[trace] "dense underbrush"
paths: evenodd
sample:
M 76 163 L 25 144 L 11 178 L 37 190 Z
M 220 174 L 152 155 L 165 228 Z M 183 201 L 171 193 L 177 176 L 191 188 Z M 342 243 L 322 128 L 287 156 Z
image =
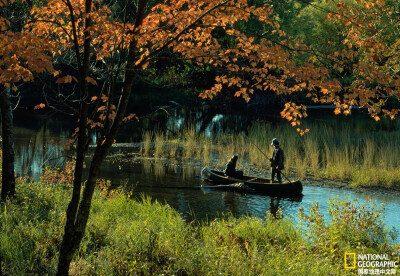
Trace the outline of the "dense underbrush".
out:
M 316 202 L 307 213 L 304 209 L 299 211 L 301 225 L 297 226 L 290 220 L 282 217 L 279 211 L 274 215 L 267 213 L 265 218 L 223 216 L 210 222 L 185 222 L 181 215 L 169 206 L 152 200 L 144 195 L 140 200 L 131 199 L 131 195 L 116 191 L 110 192 L 107 185 L 101 184 L 94 196 L 90 218 L 85 237 L 71 265 L 70 275 L 270 275 L 351 275 L 355 270 L 344 269 L 344 252 L 369 253 L 385 253 L 399 260 L 399 248 L 392 244 L 390 234 L 382 221 L 382 209 L 373 204 L 332 200 L 330 208 L 331 218 L 327 220 L 320 214 Z M 21 178 L 17 185 L 17 197 L 1 205 L 0 224 L 0 238 L 3 273 L 7 275 L 38 274 L 54 274 L 65 221 L 65 212 L 70 196 L 70 189 L 56 178 L 42 178 L 42 182 L 32 183 Z

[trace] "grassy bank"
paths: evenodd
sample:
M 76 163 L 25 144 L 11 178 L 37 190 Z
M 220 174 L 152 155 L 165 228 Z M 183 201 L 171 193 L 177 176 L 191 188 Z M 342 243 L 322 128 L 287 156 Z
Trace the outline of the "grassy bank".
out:
M 146 132 L 143 136 L 143 155 L 169 158 L 200 159 L 204 166 L 223 167 L 229 157 L 234 153 L 239 155 L 238 167 L 244 168 L 245 172 L 257 170 L 265 173 L 269 170 L 267 159 L 254 145 L 255 144 L 269 156 L 273 155 L 270 143 L 273 137 L 278 137 L 285 152 L 286 173 L 293 177 L 301 178 L 312 177 L 316 179 L 325 178 L 347 182 L 354 186 L 372 187 L 376 186 L 400 189 L 400 146 L 400 122 L 361 123 L 355 120 L 345 120 L 341 117 L 328 121 L 316 121 L 310 122 L 305 126 L 312 130 L 302 137 L 290 126 L 286 124 L 275 127 L 263 122 L 256 122 L 248 129 L 248 135 L 217 133 L 208 138 L 203 134 L 195 133 L 193 126 L 189 126 L 178 135 L 167 137 L 162 133 L 156 133 Z M 152 141 L 155 149 L 155 155 L 151 149 Z
M 381 220 L 382 210 L 375 207 L 367 207 L 354 202 L 333 201 L 331 207 L 334 224 L 324 221 L 319 215 L 316 203 L 309 211 L 299 212 L 304 229 L 310 229 L 303 233 L 290 220 L 268 214 L 263 220 L 251 217 L 235 218 L 229 215 L 213 221 L 201 224 L 185 222 L 180 215 L 169 206 L 155 202 L 145 196 L 139 201 L 130 199 L 127 195 L 117 194 L 110 197 L 104 197 L 108 194 L 98 190 L 94 196 L 90 218 L 85 237 L 79 250 L 73 260 L 70 273 L 76 275 L 260 275 L 350 275 L 356 271 L 343 268 L 344 252 L 384 253 L 389 255 L 397 250 L 389 244 L 389 236 Z M 17 198 L 1 206 L 0 223 L 0 236 L 3 273 L 10 275 L 35 274 L 46 275 L 55 273 L 58 252 L 61 241 L 66 208 L 70 195 L 70 190 L 64 186 L 53 186 L 43 183 L 26 183 L 22 181 L 17 185 Z

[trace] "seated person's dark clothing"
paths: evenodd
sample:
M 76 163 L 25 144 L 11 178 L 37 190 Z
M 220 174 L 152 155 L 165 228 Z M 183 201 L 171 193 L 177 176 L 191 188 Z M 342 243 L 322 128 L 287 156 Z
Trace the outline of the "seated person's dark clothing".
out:
M 225 172 L 224 170 L 225 175 L 231 177 L 239 179 L 242 179 L 243 177 L 243 171 L 237 171 L 235 170 L 236 164 L 237 163 L 232 160 L 228 162 L 225 167 Z

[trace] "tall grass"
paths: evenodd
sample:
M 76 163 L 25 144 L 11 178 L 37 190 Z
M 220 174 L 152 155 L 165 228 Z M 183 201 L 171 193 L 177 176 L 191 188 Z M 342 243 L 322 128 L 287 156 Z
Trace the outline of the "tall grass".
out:
M 186 223 L 180 215 L 167 204 L 161 204 L 145 196 L 135 200 L 126 195 L 116 193 L 113 197 L 102 198 L 98 189 L 93 199 L 89 222 L 78 253 L 73 258 L 69 274 L 76 275 L 259 275 L 352 275 L 354 271 L 344 269 L 343 258 L 345 252 L 385 253 L 395 257 L 395 250 L 388 242 L 388 234 L 381 220 L 381 209 L 371 210 L 367 205 L 357 206 L 351 203 L 332 201 L 330 207 L 335 222 L 324 222 L 318 212 L 318 205 L 313 205 L 310 209 L 310 214 L 300 213 L 302 221 L 309 227 L 307 233 L 313 234 L 310 240 L 297 229 L 290 219 L 268 215 L 262 219 L 251 217 L 237 218 L 227 215 L 206 223 Z M 2 264 L 3 272 L 8 275 L 55 275 L 69 191 L 61 187 L 44 185 L 43 183 L 18 183 L 17 199 L 3 204 L 0 214 L 0 232 Z M 348 224 L 347 220 L 355 223 Z
M 146 156 L 145 157 L 149 156 L 150 152 L 150 149 L 152 141 L 153 133 L 150 131 L 146 131 L 143 133 L 142 140 L 142 145 L 141 152 L 142 156 Z
M 173 141 L 169 141 L 166 146 L 168 151 L 168 147 L 169 149 L 169 158 L 176 158 L 177 156 L 177 152 L 179 144 L 179 141 L 175 140 L 171 140 Z
M 211 165 L 212 161 L 212 138 L 203 138 L 202 143 L 202 156 L 203 166 L 207 166 Z
M 313 175 L 318 176 L 319 174 L 319 169 L 320 161 L 319 163 L 320 157 L 320 147 L 317 139 L 312 137 L 310 138 L 305 139 L 305 147 L 306 161 L 309 165 L 312 173 Z
M 154 157 L 159 158 L 164 156 L 165 137 L 164 135 L 165 134 L 160 131 L 159 131 L 155 133 L 154 142 Z
M 308 122 L 306 126 L 312 130 L 307 134 L 301 137 L 292 127 L 286 124 L 273 127 L 268 123 L 257 121 L 248 129 L 248 135 L 216 132 L 212 138 L 207 138 L 201 133 L 197 133 L 194 125 L 187 126 L 180 134 L 181 139 L 168 141 L 169 145 L 182 146 L 183 150 L 182 159 L 194 158 L 202 159 L 202 164 L 222 168 L 232 154 L 239 154 L 239 165 L 246 166 L 242 169 L 264 172 L 269 172 L 269 158 L 272 154 L 273 148 L 270 144 L 271 139 L 277 137 L 285 153 L 285 174 L 294 177 L 303 178 L 311 176 L 317 179 L 321 177 L 350 182 L 354 185 L 373 186 L 377 185 L 400 188 L 400 178 L 399 173 L 400 157 L 400 123 L 391 123 L 391 130 L 370 131 L 372 126 L 349 120 L 333 119 L 329 125 L 325 122 L 314 121 Z M 152 133 L 146 132 L 143 137 L 143 146 L 142 153 L 148 154 L 151 141 Z M 176 149 L 170 146 L 170 152 L 176 153 Z M 164 140 L 159 138 L 160 142 L 154 144 L 165 144 Z M 155 148 L 155 152 L 162 151 Z M 382 128 L 388 123 L 383 123 Z M 170 153 L 170 157 L 176 155 Z
M 188 125 L 184 131 L 183 134 L 184 143 L 185 149 L 185 153 L 184 157 L 187 158 L 191 158 L 196 156 L 196 152 L 200 149 L 198 149 L 197 140 L 197 136 L 196 132 L 195 127 L 194 125 Z

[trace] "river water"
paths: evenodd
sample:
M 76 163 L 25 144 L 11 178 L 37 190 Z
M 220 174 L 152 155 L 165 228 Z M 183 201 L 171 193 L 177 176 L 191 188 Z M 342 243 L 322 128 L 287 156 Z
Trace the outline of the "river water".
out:
M 141 194 L 149 195 L 155 200 L 167 203 L 181 213 L 187 220 L 200 219 L 211 220 L 223 214 L 231 213 L 236 216 L 249 215 L 261 218 L 266 217 L 266 212 L 272 208 L 281 208 L 284 216 L 288 216 L 296 221 L 299 208 L 303 207 L 306 211 L 316 200 L 326 221 L 329 221 L 329 214 L 328 210 L 330 198 L 337 198 L 343 200 L 352 200 L 357 199 L 362 203 L 367 197 L 378 205 L 384 203 L 385 221 L 388 227 L 400 231 L 400 217 L 398 213 L 400 209 L 400 200 L 398 196 L 389 193 L 375 192 L 364 192 L 341 188 L 320 187 L 304 181 L 303 198 L 277 198 L 264 195 L 239 193 L 223 191 L 218 191 L 201 188 L 202 183 L 201 176 L 201 166 L 194 164 L 173 164 L 150 158 L 145 159 L 131 157 L 137 161 L 129 161 L 119 162 L 115 160 L 108 160 L 105 164 L 102 173 L 103 177 L 111 176 L 111 181 L 117 185 L 122 185 L 133 190 L 135 195 L 140 198 Z M 395 242 L 400 242 L 399 237 Z
M 320 187 L 303 182 L 304 186 L 303 197 L 295 199 L 285 198 L 278 199 L 263 195 L 247 194 L 219 191 L 212 191 L 201 188 L 202 182 L 200 175 L 202 165 L 198 162 L 172 162 L 165 160 L 150 158 L 140 158 L 136 150 L 129 150 L 124 152 L 120 150 L 120 158 L 107 159 L 103 165 L 101 178 L 111 179 L 113 187 L 122 186 L 126 189 L 134 192 L 134 196 L 140 197 L 143 193 L 160 202 L 167 203 L 174 208 L 188 220 L 198 219 L 205 220 L 211 220 L 222 214 L 231 213 L 236 216 L 249 215 L 264 218 L 269 208 L 281 208 L 284 215 L 297 220 L 298 208 L 303 207 L 306 211 L 314 201 L 318 201 L 322 213 L 328 220 L 328 200 L 333 197 L 350 200 L 357 199 L 364 200 L 367 196 L 378 204 L 385 203 L 385 221 L 389 228 L 395 228 L 400 231 L 400 198 L 387 192 L 366 193 L 348 189 Z M 30 123 L 17 118 L 15 132 L 16 164 L 16 173 L 21 176 L 29 175 L 38 179 L 43 167 L 48 165 L 62 167 L 64 163 L 72 158 L 73 152 L 67 150 L 63 147 L 71 136 L 74 123 L 65 124 L 51 118 L 37 118 Z M 216 113 L 206 124 L 199 127 L 204 131 L 213 131 L 226 121 L 226 116 Z M 167 119 L 166 124 L 170 128 L 178 128 L 185 123 L 174 117 L 173 121 Z M 129 128 L 122 134 L 128 136 Z M 395 242 L 400 242 L 399 236 Z

